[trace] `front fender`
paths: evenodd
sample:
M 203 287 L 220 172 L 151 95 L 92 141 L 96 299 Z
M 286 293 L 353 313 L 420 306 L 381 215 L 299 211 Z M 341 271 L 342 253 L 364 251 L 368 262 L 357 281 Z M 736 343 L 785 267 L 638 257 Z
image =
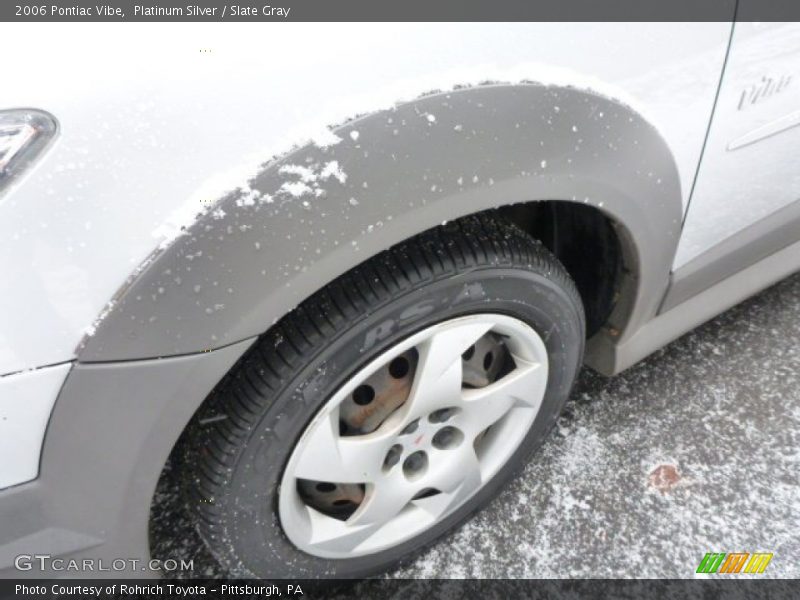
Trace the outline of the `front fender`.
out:
M 333 130 L 342 141 L 330 146 L 307 145 L 264 165 L 259 173 L 210 207 L 197 206 L 202 215 L 121 289 L 93 335 L 85 337 L 79 348 L 79 361 L 114 361 L 188 354 L 219 348 L 262 333 L 301 301 L 354 266 L 394 244 L 450 219 L 519 202 L 558 200 L 586 203 L 609 215 L 620 231 L 632 283 L 614 315 L 615 331 L 602 330 L 590 344 L 589 358 L 599 366 L 609 361 L 615 347 L 654 315 L 664 292 L 678 240 L 682 210 L 679 176 L 672 154 L 658 131 L 633 109 L 618 101 L 575 88 L 526 84 L 489 84 L 428 96 L 348 122 Z

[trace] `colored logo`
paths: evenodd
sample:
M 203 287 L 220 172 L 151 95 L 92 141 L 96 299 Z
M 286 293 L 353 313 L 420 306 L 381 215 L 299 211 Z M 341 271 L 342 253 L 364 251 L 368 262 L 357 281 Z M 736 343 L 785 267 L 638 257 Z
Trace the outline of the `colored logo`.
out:
M 706 553 L 696 571 L 697 573 L 710 574 L 718 573 L 721 574 L 748 573 L 752 574 L 763 573 L 773 557 L 773 553 Z

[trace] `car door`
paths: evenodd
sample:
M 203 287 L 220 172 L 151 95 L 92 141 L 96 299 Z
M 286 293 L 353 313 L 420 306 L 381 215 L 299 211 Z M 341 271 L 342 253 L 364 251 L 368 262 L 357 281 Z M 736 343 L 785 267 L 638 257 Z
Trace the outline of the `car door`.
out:
M 682 272 L 700 273 L 701 267 L 712 267 L 697 284 L 708 286 L 797 240 L 800 234 L 800 90 L 800 23 L 736 23 L 714 113 L 684 224 L 683 232 L 674 264 L 678 281 Z M 726 265 L 724 269 L 719 268 L 721 257 Z

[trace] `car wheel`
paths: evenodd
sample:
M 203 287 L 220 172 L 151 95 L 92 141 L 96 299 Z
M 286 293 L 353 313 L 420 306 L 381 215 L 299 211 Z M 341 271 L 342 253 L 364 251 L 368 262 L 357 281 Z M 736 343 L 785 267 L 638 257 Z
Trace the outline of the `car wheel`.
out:
M 495 214 L 462 219 L 427 232 L 366 261 L 309 298 L 261 337 L 208 401 L 187 446 L 199 530 L 208 547 L 232 575 L 266 577 L 362 577 L 376 574 L 411 556 L 464 521 L 493 498 L 529 458 L 551 429 L 568 395 L 582 359 L 585 327 L 581 300 L 571 279 L 554 255 L 521 230 Z

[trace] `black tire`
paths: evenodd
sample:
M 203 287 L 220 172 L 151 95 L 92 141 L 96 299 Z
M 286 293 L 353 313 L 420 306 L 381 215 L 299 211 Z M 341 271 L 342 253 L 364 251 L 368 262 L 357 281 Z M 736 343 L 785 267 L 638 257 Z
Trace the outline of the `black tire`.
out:
M 221 417 L 206 426 L 196 426 L 187 443 L 188 480 L 192 482 L 192 504 L 198 516 L 199 531 L 211 552 L 234 577 L 364 577 L 379 573 L 410 557 L 458 525 L 490 501 L 527 461 L 549 432 L 563 408 L 582 360 L 585 331 L 583 307 L 575 285 L 558 260 L 540 243 L 495 214 L 465 218 L 431 230 L 378 255 L 340 277 L 300 305 L 259 339 L 206 404 L 199 417 Z M 543 404 L 526 438 L 505 466 L 468 502 L 434 527 L 391 549 L 356 558 L 332 560 L 312 556 L 297 549 L 282 532 L 277 511 L 279 481 L 295 443 L 317 410 L 356 369 L 401 339 L 442 320 L 479 312 L 505 313 L 534 327 L 546 344 L 549 361 L 548 381 Z

